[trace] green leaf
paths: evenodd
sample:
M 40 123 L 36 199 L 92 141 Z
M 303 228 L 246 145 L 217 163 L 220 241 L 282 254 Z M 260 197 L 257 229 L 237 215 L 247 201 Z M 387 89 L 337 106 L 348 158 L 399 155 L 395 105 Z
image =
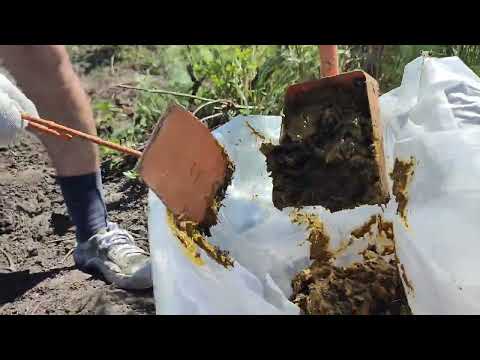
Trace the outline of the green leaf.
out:
M 134 180 L 139 178 L 139 174 L 134 170 L 131 170 L 123 172 L 123 175 L 127 178 L 131 180 Z

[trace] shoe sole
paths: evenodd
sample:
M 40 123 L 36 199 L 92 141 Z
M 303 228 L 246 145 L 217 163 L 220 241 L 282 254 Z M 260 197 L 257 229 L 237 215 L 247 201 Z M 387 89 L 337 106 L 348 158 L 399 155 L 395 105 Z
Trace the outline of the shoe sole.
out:
M 74 255 L 75 263 L 78 269 L 82 271 L 90 274 L 93 272 L 99 273 L 104 277 L 106 281 L 122 289 L 129 290 L 145 290 L 153 287 L 151 269 L 151 263 L 149 262 L 144 266 L 132 275 L 127 275 L 114 272 L 109 268 L 99 259 L 95 258 L 81 265 Z

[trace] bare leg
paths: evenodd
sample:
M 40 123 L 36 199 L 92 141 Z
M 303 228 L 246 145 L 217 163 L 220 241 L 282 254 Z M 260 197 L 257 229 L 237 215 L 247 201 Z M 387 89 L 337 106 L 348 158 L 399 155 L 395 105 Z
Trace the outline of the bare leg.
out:
M 89 99 L 83 89 L 79 79 L 75 73 L 69 59 L 68 54 L 64 46 L 56 45 L 0 45 L 0 58 L 23 92 L 36 104 L 39 114 L 43 117 L 57 121 L 67 126 L 92 134 L 97 134 Z M 99 171 L 99 157 L 97 145 L 79 139 L 74 139 L 66 141 L 44 134 L 37 134 L 46 148 L 59 176 L 74 176 L 92 173 Z
M 42 134 L 37 134 L 46 147 L 57 173 L 57 180 L 62 190 L 66 205 L 77 230 L 77 246 L 73 255 L 78 268 L 88 271 L 93 270 L 102 272 L 106 279 L 120 287 L 131 289 L 142 289 L 151 287 L 152 283 L 149 258 L 147 254 L 135 244 L 130 234 L 107 221 L 107 212 L 102 192 L 98 148 L 94 144 L 78 139 L 67 141 Z M 96 134 L 96 128 L 88 97 L 83 90 L 79 79 L 74 72 L 66 50 L 63 46 L 45 45 L 43 46 L 0 46 L 0 58 L 7 69 L 16 80 L 17 84 L 36 106 L 40 116 L 60 122 L 67 126 L 92 134 Z
M 8 46 L 0 46 L 0 58 L 7 69 L 14 78 L 27 97 L 31 99 L 36 106 L 40 116 L 60 122 L 67 126 L 92 134 L 96 134 L 96 128 L 89 100 L 81 85 L 79 78 L 75 74 L 65 47 L 53 45 L 35 46 Z M 42 133 L 36 133 L 45 146 L 57 173 L 57 180 L 60 186 L 68 209 L 76 228 L 78 241 L 84 242 L 102 229 L 107 227 L 107 212 L 103 195 L 102 183 L 99 168 L 99 156 L 97 146 L 91 143 L 77 138 L 67 141 Z

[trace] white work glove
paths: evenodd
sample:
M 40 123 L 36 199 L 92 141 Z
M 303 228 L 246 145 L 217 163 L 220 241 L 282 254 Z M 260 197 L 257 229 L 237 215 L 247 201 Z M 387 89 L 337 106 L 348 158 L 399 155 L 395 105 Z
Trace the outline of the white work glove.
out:
M 0 147 L 5 147 L 11 144 L 15 140 L 17 133 L 26 127 L 26 122 L 21 117 L 22 112 L 38 117 L 38 113 L 34 104 L 11 82 L 2 74 L 0 74 Z

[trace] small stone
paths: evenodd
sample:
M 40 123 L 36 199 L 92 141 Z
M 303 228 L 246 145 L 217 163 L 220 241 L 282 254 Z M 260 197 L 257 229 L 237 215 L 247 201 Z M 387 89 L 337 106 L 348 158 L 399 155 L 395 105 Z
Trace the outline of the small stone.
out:
M 34 247 L 28 247 L 27 250 L 27 256 L 29 257 L 33 257 L 38 256 L 38 250 Z

